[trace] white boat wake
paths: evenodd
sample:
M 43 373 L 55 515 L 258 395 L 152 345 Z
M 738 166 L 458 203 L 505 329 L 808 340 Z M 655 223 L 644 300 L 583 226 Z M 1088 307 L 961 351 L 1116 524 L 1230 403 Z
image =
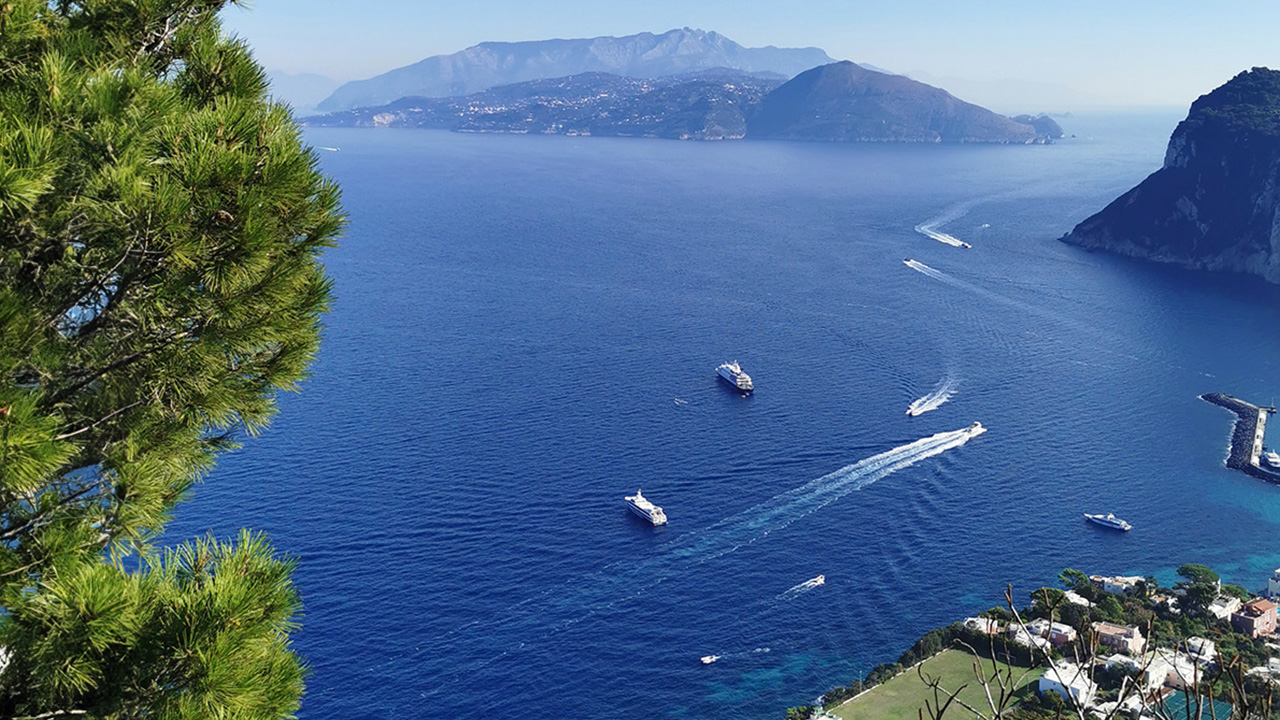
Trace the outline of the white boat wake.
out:
M 793 599 L 807 592 L 825 584 L 825 576 L 819 574 L 819 576 L 798 584 L 778 595 L 777 598 L 781 600 L 788 600 Z
M 922 224 L 915 227 L 916 231 L 930 238 L 949 245 L 960 248 L 971 248 L 972 245 L 949 234 L 938 231 L 936 224 Z
M 988 198 L 977 198 L 953 206 L 947 209 L 943 213 L 916 226 L 915 231 L 939 242 L 958 248 L 972 248 L 970 244 L 946 233 L 940 232 L 937 228 L 954 221 L 967 214 L 971 208 Z
M 952 377 L 948 376 L 941 381 L 930 393 L 913 401 L 907 409 L 906 414 L 913 417 L 935 410 L 950 399 L 953 395 L 959 382 Z
M 617 563 L 513 606 L 481 622 L 471 623 L 438 637 L 407 654 L 421 662 L 428 658 L 439 664 L 435 669 L 452 683 L 501 661 L 543 638 L 566 629 L 599 613 L 606 613 L 673 578 L 691 576 L 703 564 L 747 546 L 870 484 L 926 459 L 962 446 L 987 430 L 976 423 L 968 428 L 935 434 L 858 461 L 789 490 L 702 530 L 684 534 L 647 558 Z M 816 577 L 783 594 L 806 592 L 819 584 Z M 437 676 L 435 688 L 442 691 L 447 679 Z M 403 656 L 387 663 L 407 659 Z

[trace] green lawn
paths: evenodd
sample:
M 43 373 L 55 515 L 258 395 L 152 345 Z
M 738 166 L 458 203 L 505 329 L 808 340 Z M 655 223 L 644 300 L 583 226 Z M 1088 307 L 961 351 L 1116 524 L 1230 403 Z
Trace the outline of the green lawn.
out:
M 828 712 L 845 720 L 917 720 L 919 710 L 927 700 L 932 701 L 934 695 L 915 670 L 911 670 Z M 942 676 L 942 687 L 953 691 L 962 685 L 968 685 L 960 694 L 961 699 L 980 709 L 987 708 L 984 692 L 974 678 L 972 670 L 973 655 L 963 650 L 949 649 L 925 662 L 921 669 L 929 676 Z M 1043 671 L 1037 669 L 1027 674 L 1017 692 L 1018 699 L 1035 690 L 1035 683 Z M 945 715 L 949 719 L 962 720 L 975 717 L 954 702 Z M 1023 669 L 1014 667 L 1014 680 L 1019 677 Z M 983 660 L 986 673 L 990 673 L 990 660 Z

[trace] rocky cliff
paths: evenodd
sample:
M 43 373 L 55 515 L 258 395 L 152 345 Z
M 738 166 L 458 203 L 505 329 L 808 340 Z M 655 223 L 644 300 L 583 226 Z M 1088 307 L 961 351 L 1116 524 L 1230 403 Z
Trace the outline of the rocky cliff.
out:
M 1178 125 L 1170 139 L 1163 167 L 1092 217 L 1079 224 L 1061 240 L 1068 243 L 1191 268 L 1249 273 L 1280 284 L 1280 72 L 1261 67 L 1243 73 L 1194 102 L 1186 119 Z
M 943 90 L 902 76 L 882 73 L 845 61 L 814 68 L 800 74 L 768 95 L 749 117 L 747 137 L 801 140 L 879 142 L 1034 143 L 1049 140 L 1028 123 L 1022 123 L 958 99 Z

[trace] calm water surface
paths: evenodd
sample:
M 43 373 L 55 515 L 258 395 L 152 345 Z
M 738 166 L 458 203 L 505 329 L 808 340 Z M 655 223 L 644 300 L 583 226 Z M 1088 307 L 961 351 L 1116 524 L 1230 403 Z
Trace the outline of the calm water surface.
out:
M 306 612 L 296 643 L 313 668 L 303 719 L 412 717 L 770 718 L 894 657 L 923 631 L 999 603 L 1006 582 L 1022 597 L 1067 566 L 1098 572 L 1168 573 L 1181 562 L 1202 562 L 1253 588 L 1279 563 L 1280 491 L 1222 468 L 1232 416 L 1195 396 L 1218 390 L 1265 402 L 1280 394 L 1279 291 L 1252 280 L 1182 272 L 1074 249 L 1055 239 L 1159 166 L 1177 114 L 1158 117 L 1072 118 L 1062 123 L 1079 138 L 1048 147 L 917 147 L 461 135 L 427 131 L 312 130 L 326 168 L 343 186 L 351 223 L 345 242 L 326 256 L 337 294 L 320 357 L 301 394 L 284 396 L 273 428 L 229 458 L 180 510 L 168 538 L 260 528 L 297 559 Z M 647 528 L 621 502 L 638 488 L 667 510 L 669 526 Z M 714 367 L 735 358 L 755 377 L 757 393 L 745 399 L 715 378 Z M 1126 536 L 1082 523 L 1081 512 L 1114 512 L 1136 525 Z M 938 388 L 952 394 L 933 411 L 908 418 L 907 406 Z M 959 250 L 914 231 L 928 223 L 974 246 Z M 990 431 L 967 442 L 956 432 L 977 420 Z M 796 588 L 821 572 L 824 587 Z

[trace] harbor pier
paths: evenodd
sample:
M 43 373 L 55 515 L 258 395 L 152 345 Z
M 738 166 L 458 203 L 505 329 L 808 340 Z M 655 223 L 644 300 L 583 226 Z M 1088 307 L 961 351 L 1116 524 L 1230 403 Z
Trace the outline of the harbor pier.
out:
M 1202 400 L 1226 409 L 1236 414 L 1237 418 L 1233 430 L 1226 463 L 1227 468 L 1235 469 L 1267 482 L 1280 485 L 1280 474 L 1263 467 L 1261 463 L 1261 456 L 1264 450 L 1265 430 L 1268 415 L 1277 412 L 1274 407 L 1255 405 L 1223 393 L 1208 393 L 1200 396 Z

